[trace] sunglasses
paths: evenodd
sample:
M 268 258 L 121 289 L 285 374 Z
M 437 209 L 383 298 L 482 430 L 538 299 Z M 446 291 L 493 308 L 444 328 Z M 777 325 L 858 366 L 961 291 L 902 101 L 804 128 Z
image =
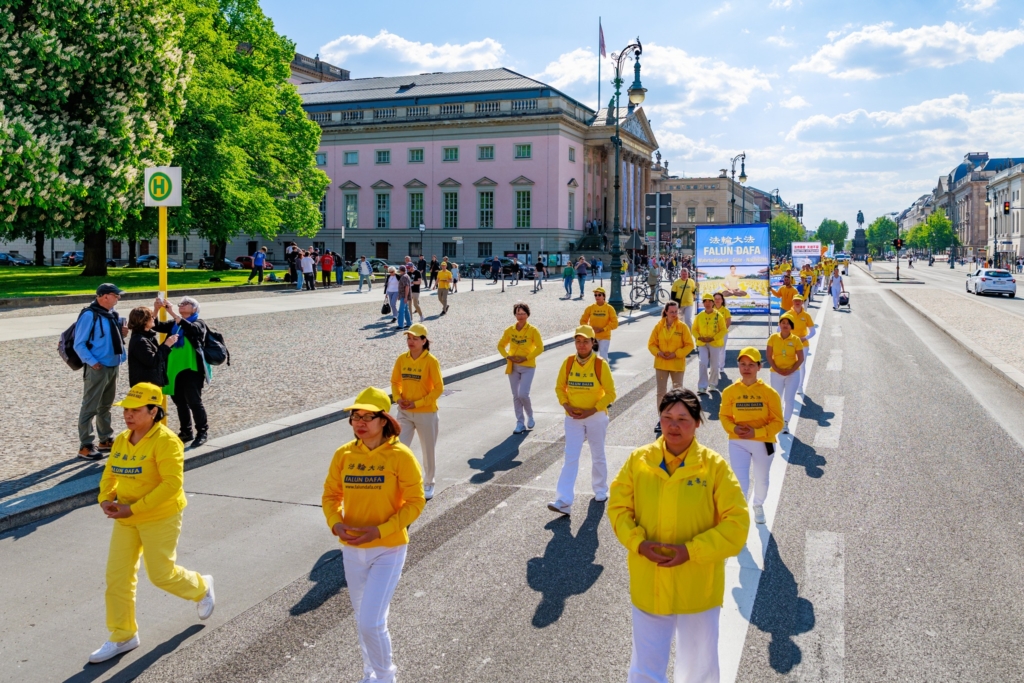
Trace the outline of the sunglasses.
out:
M 352 413 L 350 416 L 350 420 L 354 422 L 362 422 L 367 423 L 371 422 L 375 419 L 382 417 L 379 413 Z

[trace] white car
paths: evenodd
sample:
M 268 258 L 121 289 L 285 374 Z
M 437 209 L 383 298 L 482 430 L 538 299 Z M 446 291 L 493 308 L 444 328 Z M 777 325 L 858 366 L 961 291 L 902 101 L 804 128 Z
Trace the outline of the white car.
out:
M 1005 294 L 1011 298 L 1015 297 L 1016 291 L 1015 279 L 1008 269 L 980 268 L 967 274 L 966 291 L 978 295 L 993 293 L 994 294 Z

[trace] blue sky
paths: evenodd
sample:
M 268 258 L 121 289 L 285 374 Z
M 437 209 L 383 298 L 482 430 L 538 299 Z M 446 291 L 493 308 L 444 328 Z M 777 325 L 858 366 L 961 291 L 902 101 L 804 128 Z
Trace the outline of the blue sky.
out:
M 858 208 L 869 218 L 901 209 L 926 192 L 968 152 L 987 151 L 994 156 L 1024 156 L 1024 2 L 1005 0 L 948 0 L 928 2 L 829 2 L 810 0 L 729 0 L 722 2 L 546 2 L 519 0 L 496 11 L 477 2 L 394 2 L 386 4 L 300 0 L 263 0 L 262 6 L 280 31 L 295 41 L 300 52 L 321 57 L 352 72 L 353 78 L 505 66 L 546 82 L 594 107 L 597 99 L 598 16 L 602 18 L 608 52 L 618 51 L 638 35 L 643 43 L 642 80 L 648 92 L 644 107 L 674 175 L 716 174 L 739 151 L 746 151 L 749 184 L 765 190 L 779 189 L 786 201 L 805 204 L 805 222 L 812 227 L 826 217 L 853 222 Z M 609 99 L 610 68 L 602 67 L 602 99 Z

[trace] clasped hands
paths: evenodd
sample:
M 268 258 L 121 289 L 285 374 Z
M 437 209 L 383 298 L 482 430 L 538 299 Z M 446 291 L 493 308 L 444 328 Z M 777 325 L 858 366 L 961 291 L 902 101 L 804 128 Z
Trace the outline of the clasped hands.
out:
M 598 411 L 594 408 L 586 409 L 573 407 L 568 403 L 563 403 L 563 407 L 569 416 L 575 419 L 584 419 L 596 413 Z
M 415 401 L 408 400 L 404 399 L 399 399 L 397 402 L 400 408 L 406 410 L 412 410 L 415 406 Z
M 646 540 L 642 541 L 638 549 L 639 554 L 663 568 L 671 568 L 682 564 L 690 559 L 689 553 L 685 545 L 679 545 L 662 543 Z M 672 554 L 666 554 L 658 551 L 667 551 Z
M 101 508 L 109 519 L 119 519 L 131 517 L 133 513 L 130 505 L 117 503 L 113 501 L 105 501 L 101 503 Z
M 658 357 L 667 360 L 671 360 L 676 358 L 675 352 L 660 352 L 659 350 Z
M 519 364 L 523 363 L 527 360 L 526 356 L 517 355 L 515 356 L 507 356 L 507 360 L 511 361 L 514 364 Z
M 755 434 L 755 429 L 747 425 L 741 424 L 737 424 L 734 430 L 736 436 L 742 439 L 752 439 Z
M 371 542 L 380 538 L 380 533 L 378 527 L 358 527 L 346 525 L 339 522 L 332 527 L 332 533 L 349 544 L 357 546 Z

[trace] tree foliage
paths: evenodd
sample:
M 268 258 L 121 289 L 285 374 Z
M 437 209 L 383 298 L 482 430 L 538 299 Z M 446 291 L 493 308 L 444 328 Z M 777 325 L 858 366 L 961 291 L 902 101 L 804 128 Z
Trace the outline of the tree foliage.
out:
M 892 248 L 891 244 L 893 239 L 897 237 L 897 225 L 889 216 L 880 216 L 875 219 L 864 232 L 867 240 L 868 248 L 876 253 L 881 254 Z
M 833 244 L 836 252 L 843 251 L 849 232 L 849 225 L 844 221 L 840 222 L 833 219 L 824 218 L 816 231 L 816 238 L 824 245 Z
M 906 236 L 907 245 L 913 249 L 922 250 L 928 250 L 934 253 L 944 251 L 955 245 L 960 244 L 953 230 L 951 222 L 944 211 L 936 211 L 928 216 L 926 222 L 915 225 Z
M 781 213 L 771 219 L 770 228 L 771 249 L 776 253 L 789 253 L 792 242 L 804 240 L 805 234 L 804 228 L 794 217 L 787 213 Z
M 141 201 L 142 168 L 171 160 L 169 139 L 183 107 L 189 59 L 179 47 L 185 27 L 180 14 L 168 10 L 166 1 L 154 0 L 10 0 L 0 13 L 0 236 L 6 239 L 25 237 L 40 230 L 50 236 L 71 235 L 87 244 L 85 275 L 105 275 L 104 245 L 107 233 L 117 234 L 124 220 Z

